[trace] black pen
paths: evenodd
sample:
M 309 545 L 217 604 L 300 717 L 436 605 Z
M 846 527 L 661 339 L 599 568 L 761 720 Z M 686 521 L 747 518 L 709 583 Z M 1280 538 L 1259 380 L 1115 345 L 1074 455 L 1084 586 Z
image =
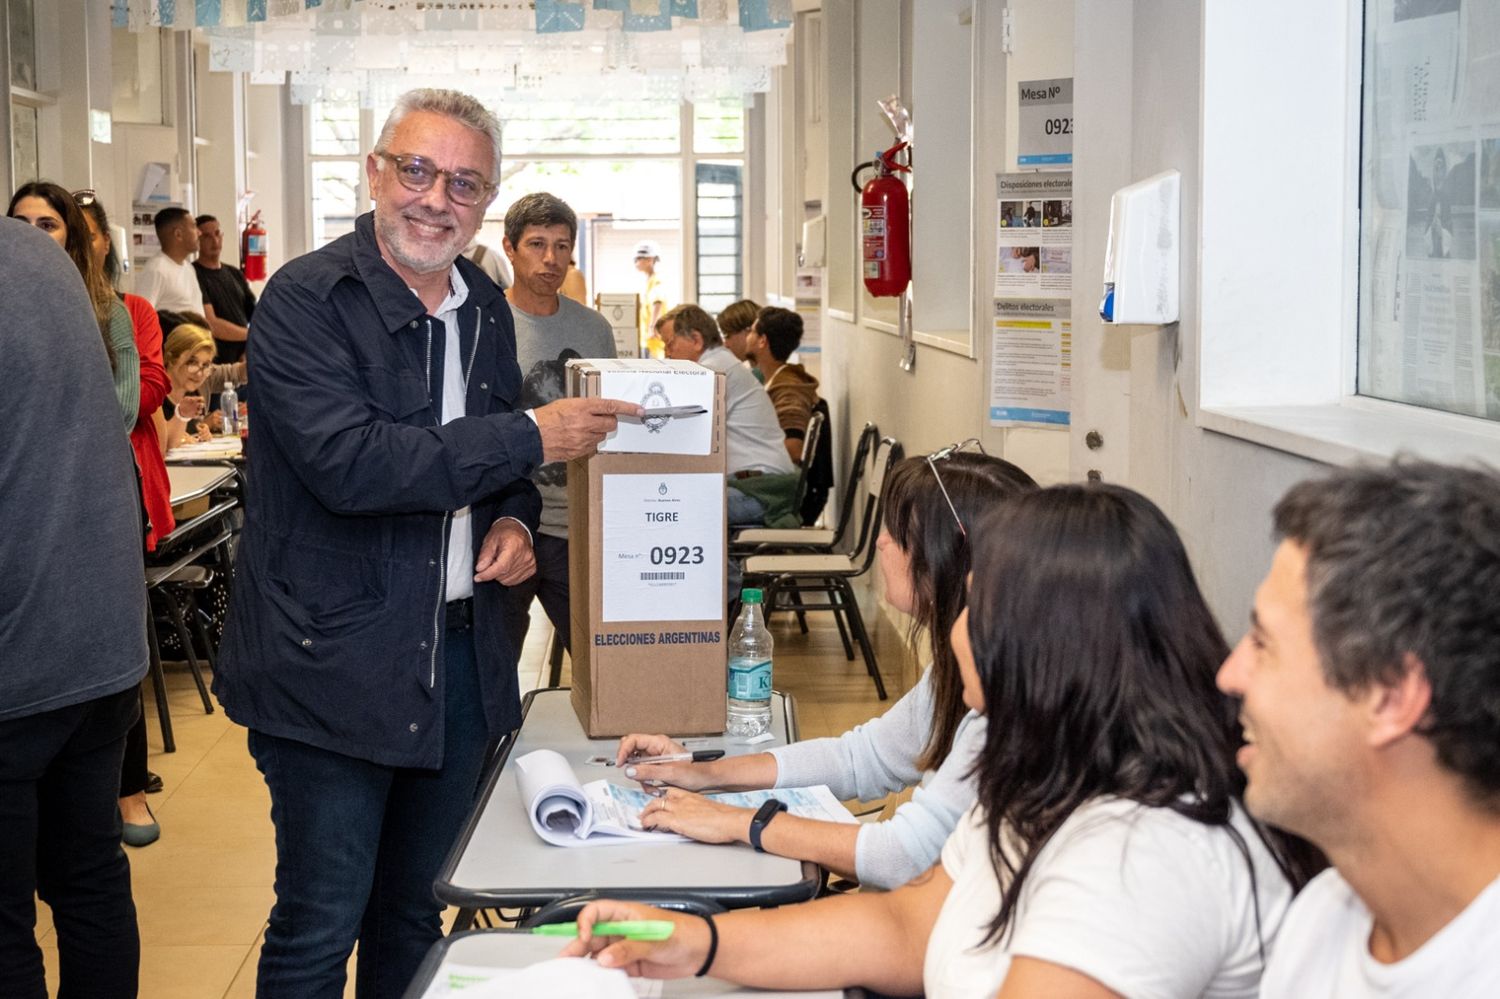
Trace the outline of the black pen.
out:
M 708 762 L 722 758 L 725 754 L 724 749 L 711 749 L 647 757 L 627 759 L 626 765 L 667 763 L 672 762 Z

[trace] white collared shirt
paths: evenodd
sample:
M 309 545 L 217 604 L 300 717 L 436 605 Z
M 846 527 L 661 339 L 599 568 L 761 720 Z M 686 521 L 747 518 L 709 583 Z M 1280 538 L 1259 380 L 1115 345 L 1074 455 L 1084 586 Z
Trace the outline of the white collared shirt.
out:
M 468 288 L 455 264 L 450 269 L 448 294 L 432 315 L 445 327 L 444 362 L 441 381 L 442 386 L 440 423 L 445 424 L 466 415 L 468 357 L 463 356 L 459 328 L 459 309 L 467 300 Z M 447 552 L 445 600 L 451 601 L 472 597 L 475 560 L 469 505 L 453 512 Z M 476 327 L 474 349 L 480 332 Z

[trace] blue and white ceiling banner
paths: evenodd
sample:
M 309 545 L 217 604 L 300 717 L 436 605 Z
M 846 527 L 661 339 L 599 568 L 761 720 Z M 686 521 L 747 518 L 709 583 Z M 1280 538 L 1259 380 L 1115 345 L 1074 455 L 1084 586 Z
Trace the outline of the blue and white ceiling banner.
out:
M 252 83 L 290 83 L 293 102 L 346 98 L 353 92 L 367 108 L 417 85 L 460 87 L 498 101 L 598 98 L 606 94 L 668 100 L 745 100 L 770 88 L 772 69 L 786 65 L 794 0 L 110 0 L 111 23 L 135 31 L 160 29 L 200 30 L 208 41 L 211 70 L 245 72 Z
M 540 34 L 548 33 L 581 31 L 585 27 L 586 11 L 583 0 L 535 0 L 536 31 Z

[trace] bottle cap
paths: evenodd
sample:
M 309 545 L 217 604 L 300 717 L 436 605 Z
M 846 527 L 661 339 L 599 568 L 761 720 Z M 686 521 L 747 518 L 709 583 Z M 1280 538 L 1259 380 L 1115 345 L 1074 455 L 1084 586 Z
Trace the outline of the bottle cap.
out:
M 747 588 L 742 590 L 742 602 L 745 604 L 760 604 L 763 600 L 763 595 L 762 590 L 755 588 Z

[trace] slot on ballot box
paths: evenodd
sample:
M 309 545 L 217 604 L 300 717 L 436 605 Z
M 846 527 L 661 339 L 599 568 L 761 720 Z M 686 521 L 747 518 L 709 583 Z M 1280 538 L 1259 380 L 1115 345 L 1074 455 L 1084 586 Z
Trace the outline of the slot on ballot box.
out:
M 594 456 L 568 463 L 571 616 L 572 704 L 589 738 L 615 737 L 639 730 L 680 734 L 720 733 L 724 728 L 726 651 L 725 376 L 692 362 L 647 359 L 581 360 L 568 363 L 568 389 L 571 396 L 619 398 L 642 404 L 647 413 L 641 420 L 623 420 Z

